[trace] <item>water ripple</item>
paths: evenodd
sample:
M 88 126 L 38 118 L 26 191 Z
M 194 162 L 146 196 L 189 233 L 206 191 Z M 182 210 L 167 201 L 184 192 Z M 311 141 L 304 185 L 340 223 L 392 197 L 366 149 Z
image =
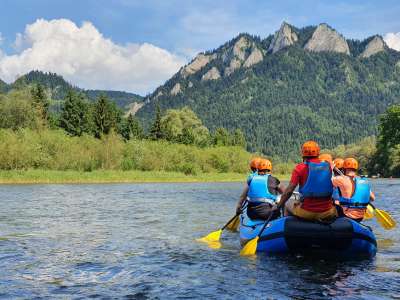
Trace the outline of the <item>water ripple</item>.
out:
M 47 299 L 88 299 L 193 299 L 265 299 L 400 299 L 400 230 L 384 231 L 374 220 L 369 222 L 377 234 L 379 249 L 377 257 L 373 261 L 335 262 L 327 260 L 312 260 L 301 257 L 269 257 L 262 255 L 249 259 L 238 256 L 239 245 L 237 233 L 223 232 L 221 249 L 210 249 L 207 245 L 196 243 L 194 239 L 218 228 L 234 213 L 235 203 L 243 184 L 124 184 L 90 185 L 46 185 L 0 186 L 0 198 L 2 202 L 0 216 L 0 298 Z M 395 218 L 400 219 L 400 204 L 397 198 L 400 193 L 400 181 L 396 180 L 374 181 L 378 206 L 391 212 Z

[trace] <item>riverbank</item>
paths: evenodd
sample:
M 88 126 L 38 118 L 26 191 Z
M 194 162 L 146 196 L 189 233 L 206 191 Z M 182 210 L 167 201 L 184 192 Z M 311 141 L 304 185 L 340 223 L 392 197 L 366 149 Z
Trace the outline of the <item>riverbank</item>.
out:
M 0 184 L 44 184 L 67 183 L 129 183 L 174 182 L 239 182 L 245 180 L 246 174 L 234 173 L 202 173 L 195 175 L 186 175 L 182 173 L 176 172 L 148 171 L 127 171 L 105 170 L 98 170 L 90 172 L 70 171 L 35 170 L 18 170 L 6 171 L 2 170 L 0 173 Z M 279 176 L 280 179 L 287 179 L 289 176 Z

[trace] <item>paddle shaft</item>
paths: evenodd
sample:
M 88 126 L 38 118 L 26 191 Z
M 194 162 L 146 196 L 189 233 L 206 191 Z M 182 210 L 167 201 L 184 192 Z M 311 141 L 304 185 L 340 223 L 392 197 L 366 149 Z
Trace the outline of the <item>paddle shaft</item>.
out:
M 271 213 L 267 220 L 266 219 L 265 223 L 260 231 L 257 236 L 260 237 L 271 219 L 273 214 L 272 210 Z
M 231 218 L 221 229 L 222 230 L 224 230 L 228 225 L 229 227 L 229 225 L 234 219 L 240 215 L 241 214 L 237 214 Z

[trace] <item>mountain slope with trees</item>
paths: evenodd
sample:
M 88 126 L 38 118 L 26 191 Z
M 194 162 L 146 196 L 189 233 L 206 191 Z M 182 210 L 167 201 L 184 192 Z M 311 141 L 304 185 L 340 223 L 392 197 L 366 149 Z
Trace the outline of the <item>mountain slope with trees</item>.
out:
M 136 114 L 149 128 L 149 120 L 153 119 L 156 105 L 163 110 L 188 106 L 203 120 L 205 126 L 212 131 L 221 126 L 229 129 L 240 128 L 245 134 L 249 150 L 263 152 L 267 154 L 284 158 L 294 158 L 298 156 L 298 150 L 302 142 L 307 139 L 317 139 L 324 148 L 332 148 L 340 144 L 348 144 L 377 133 L 377 117 L 391 104 L 400 103 L 400 53 L 388 48 L 380 36 L 373 36 L 363 41 L 347 40 L 328 25 L 311 26 L 299 29 L 284 22 L 278 32 L 264 39 L 246 34 L 242 34 L 215 50 L 200 54 L 163 85 L 158 88 L 144 100 L 146 104 Z
M 67 95 L 69 90 L 73 89 L 78 92 L 82 92 L 91 100 L 95 101 L 101 94 L 105 95 L 119 107 L 127 110 L 129 105 L 135 102 L 141 103 L 143 101 L 143 97 L 137 94 L 120 91 L 96 90 L 87 90 L 74 86 L 69 83 L 61 76 L 54 73 L 38 71 L 32 71 L 20 77 L 13 83 L 8 85 L 0 80 L 0 92 L 5 92 L 14 89 L 20 89 L 27 85 L 39 84 L 43 86 L 49 94 L 50 98 L 54 100 L 63 100 Z

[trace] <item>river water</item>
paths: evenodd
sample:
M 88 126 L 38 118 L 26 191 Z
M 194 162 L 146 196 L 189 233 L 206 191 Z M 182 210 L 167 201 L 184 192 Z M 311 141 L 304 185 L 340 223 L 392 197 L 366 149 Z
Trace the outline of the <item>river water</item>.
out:
M 269 257 L 261 254 L 254 258 L 239 257 L 238 233 L 223 232 L 223 247 L 215 250 L 193 240 L 219 228 L 234 214 L 235 203 L 243 184 L 235 183 L 201 184 L 119 184 L 85 185 L 0 185 L 0 298 L 75 299 L 93 298 L 158 299 L 180 298 L 223 299 L 292 299 L 400 299 L 400 230 L 385 231 L 374 221 L 367 221 L 373 227 L 378 239 L 379 250 L 375 259 L 364 261 L 337 262 L 326 260 L 312 260 L 299 257 Z M 391 212 L 392 216 L 400 221 L 400 180 L 395 180 L 372 181 L 377 197 L 376 205 Z

